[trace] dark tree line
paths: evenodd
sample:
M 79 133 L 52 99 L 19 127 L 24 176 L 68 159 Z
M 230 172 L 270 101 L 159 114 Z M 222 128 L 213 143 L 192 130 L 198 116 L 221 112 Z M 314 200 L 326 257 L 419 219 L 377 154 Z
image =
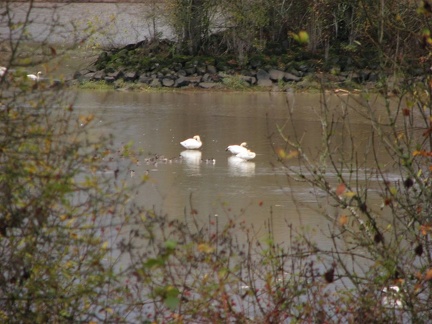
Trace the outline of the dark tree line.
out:
M 168 0 L 166 8 L 168 15 L 168 22 L 172 26 L 178 41 L 178 51 L 189 55 L 230 53 L 237 56 L 240 62 L 252 54 L 280 54 L 299 45 L 293 36 L 305 30 L 308 34 L 307 50 L 313 53 L 324 53 L 326 60 L 334 53 L 347 53 L 351 55 L 366 56 L 369 60 L 369 55 L 378 57 L 381 63 L 391 66 L 405 58 L 411 58 L 420 51 L 418 33 L 428 26 L 427 16 L 417 15 L 418 10 L 428 10 L 427 4 L 404 0 L 389 1 L 355 0 L 308 0 L 304 1 L 284 0 L 246 0 L 238 1 L 216 0 Z

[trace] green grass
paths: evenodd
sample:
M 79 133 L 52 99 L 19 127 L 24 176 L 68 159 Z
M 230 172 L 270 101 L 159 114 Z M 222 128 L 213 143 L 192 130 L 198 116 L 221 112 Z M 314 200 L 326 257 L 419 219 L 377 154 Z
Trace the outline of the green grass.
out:
M 104 81 L 85 81 L 81 83 L 78 86 L 79 89 L 94 90 L 112 90 L 114 89 L 114 85 L 113 84 L 109 84 Z

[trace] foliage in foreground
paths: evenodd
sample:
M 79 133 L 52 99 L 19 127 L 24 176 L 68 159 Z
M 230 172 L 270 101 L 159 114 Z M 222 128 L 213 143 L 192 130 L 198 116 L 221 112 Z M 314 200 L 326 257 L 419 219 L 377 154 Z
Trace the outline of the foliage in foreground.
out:
M 51 322 L 224 322 L 233 321 L 249 323 L 316 322 L 386 323 L 405 322 L 431 322 L 432 251 L 430 237 L 432 231 L 431 202 L 432 109 L 430 76 L 401 83 L 391 98 L 386 91 L 377 98 L 367 94 L 343 97 L 342 104 L 331 107 L 327 93 L 323 91 L 321 105 L 317 111 L 323 142 L 307 147 L 307 132 L 294 123 L 297 107 L 287 107 L 291 117 L 274 132 L 275 152 L 286 169 L 288 181 L 306 181 L 316 191 L 316 211 L 329 220 L 329 227 L 322 230 L 333 244 L 329 249 L 316 244 L 309 233 L 288 224 L 285 242 L 276 242 L 272 235 L 272 220 L 270 216 L 264 237 L 245 224 L 235 222 L 236 215 L 227 214 L 223 220 L 209 219 L 208 224 L 200 224 L 192 202 L 184 220 L 172 219 L 145 207 L 135 205 L 126 181 L 129 162 L 136 162 L 136 157 L 128 146 L 117 148 L 113 139 L 95 137 L 91 115 L 80 115 L 74 108 L 72 95 L 66 91 L 50 87 L 48 82 L 34 83 L 8 65 L 9 70 L 1 79 L 0 146 L 0 319 L 6 322 L 38 323 Z M 367 135 L 360 140 L 352 135 L 359 123 L 367 126 Z M 373 199 L 382 201 L 381 208 L 373 207 Z

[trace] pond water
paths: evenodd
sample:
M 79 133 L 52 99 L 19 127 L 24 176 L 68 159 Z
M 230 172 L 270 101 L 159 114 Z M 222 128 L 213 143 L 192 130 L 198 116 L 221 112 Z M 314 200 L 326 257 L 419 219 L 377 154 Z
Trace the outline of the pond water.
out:
M 191 208 L 195 209 L 202 224 L 215 217 L 222 223 L 230 217 L 250 223 L 264 235 L 266 234 L 265 223 L 272 217 L 274 236 L 281 243 L 287 239 L 287 224 L 292 224 L 295 228 L 306 227 L 327 230 L 329 223 L 325 218 L 313 210 L 317 199 L 310 186 L 303 182 L 288 181 L 287 170 L 278 163 L 272 146 L 280 147 L 283 143 L 280 136 L 268 137 L 291 118 L 295 118 L 296 131 L 303 136 L 303 144 L 313 157 L 321 142 L 321 127 L 318 116 L 320 101 L 320 94 L 294 94 L 290 99 L 294 103 L 292 116 L 290 116 L 285 93 L 276 93 L 166 92 L 155 92 L 151 93 L 112 91 L 108 92 L 90 91 L 80 91 L 76 107 L 78 113 L 92 113 L 96 115 L 98 134 L 114 134 L 117 146 L 132 142 L 134 150 L 141 150 L 140 164 L 134 166 L 134 177 L 130 178 L 131 183 L 148 172 L 150 179 L 135 197 L 137 203 L 175 218 L 183 218 L 185 213 L 189 215 Z M 225 149 L 228 145 L 239 144 L 246 141 L 250 149 L 257 153 L 256 158 L 248 162 L 235 160 Z M 360 146 L 370 132 L 362 121 L 350 120 L 355 126 L 353 136 Z M 180 144 L 181 140 L 200 134 L 203 145 L 200 150 L 187 151 Z M 337 97 L 331 99 L 336 111 L 342 111 L 345 103 Z M 168 160 L 155 163 L 149 160 L 155 154 L 164 156 Z M 376 199 L 369 207 L 379 209 L 380 199 Z M 318 240 L 327 241 L 319 229 L 316 234 Z M 295 130 L 286 127 L 284 134 L 291 136 Z M 126 178 L 130 171 L 124 168 L 121 172 Z M 295 167 L 296 158 L 287 162 Z M 182 154 L 184 159 L 177 159 Z
M 284 144 L 280 136 L 268 136 L 278 133 L 278 127 L 282 127 L 285 135 L 297 134 L 303 137 L 302 142 L 312 159 L 317 158 L 316 153 L 321 143 L 320 104 L 320 94 L 290 94 L 289 100 L 291 107 L 287 107 L 287 94 L 274 92 L 260 93 L 182 92 L 175 93 L 165 92 L 144 93 L 115 91 L 109 92 L 79 91 L 76 107 L 79 113 L 94 113 L 98 121 L 98 131 L 102 134 L 114 134 L 118 146 L 132 142 L 134 148 L 143 152 L 139 165 L 134 166 L 135 177 L 129 179 L 132 183 L 148 172 L 150 179 L 135 198 L 140 204 L 177 218 L 184 217 L 184 210 L 196 209 L 203 223 L 216 216 L 222 223 L 231 216 L 246 221 L 265 232 L 264 225 L 272 215 L 274 234 L 278 241 L 284 241 L 287 231 L 286 224 L 324 229 L 328 227 L 328 221 L 310 207 L 316 207 L 316 196 L 307 183 L 288 181 L 287 170 L 278 163 L 273 148 Z M 67 44 L 79 41 L 90 31 L 93 35 L 87 45 L 115 46 L 138 42 L 159 32 L 165 37 L 171 37 L 170 32 L 157 10 L 157 1 L 154 6 L 142 4 L 75 3 L 67 4 L 41 3 L 33 3 L 28 29 L 30 39 L 40 42 Z M 257 155 L 252 161 L 244 162 L 234 159 L 225 149 L 228 145 L 239 144 L 245 141 Z M 371 129 L 360 119 L 350 119 L 357 147 L 367 145 Z M 193 152 L 185 151 L 179 142 L 199 134 L 204 144 L 200 150 Z M 66 64 L 59 64 L 57 73 L 74 71 L 89 59 L 66 57 Z M 22 21 L 29 7 L 29 3 L 13 3 L 13 22 Z M 344 113 L 347 97 L 332 96 L 329 103 L 337 114 Z M 147 163 L 146 159 L 157 154 L 167 158 L 167 162 Z M 369 207 L 378 207 L 381 201 L 377 198 Z M 350 149 L 349 141 L 340 144 Z M 3 22 L 0 26 L 1 34 L 6 26 Z M 287 162 L 295 166 L 296 160 L 292 159 Z M 179 155 L 183 156 L 181 163 L 177 162 Z M 317 236 L 326 239 L 318 231 Z M 125 174 L 131 171 L 121 170 Z

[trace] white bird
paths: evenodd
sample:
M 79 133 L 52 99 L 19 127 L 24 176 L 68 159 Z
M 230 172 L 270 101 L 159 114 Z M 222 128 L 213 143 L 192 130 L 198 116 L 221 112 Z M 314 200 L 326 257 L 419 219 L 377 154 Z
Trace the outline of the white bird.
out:
M 236 153 L 236 157 L 240 158 L 244 160 L 251 160 L 255 158 L 256 157 L 256 153 L 249 151 L 251 150 L 247 150 L 242 152 L 241 152 L 237 154 Z
M 7 68 L 2 66 L 0 66 L 0 77 L 3 77 L 7 70 Z
M 387 307 L 394 308 L 401 308 L 403 307 L 403 303 L 401 299 L 402 297 L 400 293 L 400 288 L 397 286 L 393 285 L 393 286 L 386 287 L 382 289 L 383 296 L 382 299 L 382 304 Z
M 36 75 L 34 74 L 28 74 L 27 77 L 28 78 L 32 80 L 37 82 L 38 80 L 39 82 L 40 76 L 42 73 L 40 70 Z
M 196 135 L 192 138 L 190 138 L 183 141 L 180 144 L 187 149 L 199 149 L 202 145 L 202 143 L 199 135 Z
M 248 143 L 244 142 L 239 145 L 231 145 L 227 147 L 225 151 L 229 151 L 233 154 L 236 155 L 242 152 L 248 151 L 247 150 L 247 144 Z

